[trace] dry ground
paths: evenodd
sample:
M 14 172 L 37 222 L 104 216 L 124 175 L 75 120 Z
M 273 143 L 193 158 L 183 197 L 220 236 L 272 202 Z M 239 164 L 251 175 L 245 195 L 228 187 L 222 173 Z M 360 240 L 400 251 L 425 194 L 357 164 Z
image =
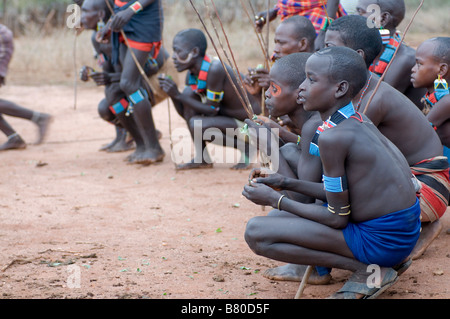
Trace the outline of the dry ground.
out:
M 46 298 L 111 298 L 248 299 L 259 298 L 290 299 L 294 297 L 299 283 L 268 281 L 261 274 L 264 270 L 280 264 L 255 255 L 247 246 L 243 237 L 246 223 L 251 217 L 267 213 L 240 195 L 249 171 L 230 171 L 231 164 L 221 164 L 210 170 L 176 172 L 170 155 L 167 102 L 163 102 L 154 109 L 157 125 L 164 135 L 161 141 L 167 155 L 162 164 L 145 167 L 126 164 L 123 160 L 128 153 L 109 154 L 97 150 L 114 137 L 114 129 L 97 117 L 96 107 L 103 94 L 101 89 L 90 86 L 79 86 L 77 109 L 73 109 L 73 88 L 66 86 L 7 86 L 2 88 L 2 98 L 9 99 L 27 107 L 53 114 L 54 121 L 46 142 L 39 146 L 31 145 L 25 150 L 0 153 L 0 197 L 0 299 Z M 446 299 L 450 297 L 450 255 L 449 248 L 450 236 L 445 231 L 450 228 L 450 213 L 443 218 L 444 230 L 423 257 L 415 262 L 393 287 L 380 297 L 387 299 Z M 333 270 L 333 282 L 326 286 L 307 286 L 304 298 L 323 298 L 340 288 L 349 275 L 347 271 Z M 30 122 L 8 117 L 15 128 L 30 144 L 36 138 L 35 127 Z M 185 128 L 184 123 L 172 108 L 172 128 Z M 0 135 L 1 144 L 6 139 Z M 78 288 L 76 278 L 80 279 Z

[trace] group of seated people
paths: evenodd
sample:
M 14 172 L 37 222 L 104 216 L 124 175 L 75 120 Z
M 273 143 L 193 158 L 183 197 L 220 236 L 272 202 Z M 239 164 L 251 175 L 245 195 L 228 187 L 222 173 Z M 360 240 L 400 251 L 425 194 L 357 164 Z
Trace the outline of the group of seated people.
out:
M 438 37 L 426 40 L 416 50 L 404 44 L 397 28 L 405 16 L 404 0 L 359 0 L 355 10 L 360 14 L 346 15 L 340 5 L 324 20 L 301 14 L 284 15 L 275 32 L 273 53 L 267 67 L 249 68 L 248 74 L 236 74 L 234 67 L 207 54 L 207 37 L 202 30 L 190 28 L 179 31 L 172 41 L 172 57 L 162 43 L 162 19 L 159 1 L 150 0 L 134 1 L 84 0 L 82 4 L 82 26 L 93 31 L 92 40 L 99 62 L 100 72 L 85 66 L 80 74 L 83 80 L 91 79 L 105 87 L 105 98 L 98 104 L 101 117 L 116 126 L 116 139 L 102 149 L 113 152 L 137 148 L 127 159 L 129 163 L 149 165 L 163 160 L 165 155 L 159 142 L 160 133 L 155 127 L 151 109 L 162 100 L 170 98 L 177 112 L 185 121 L 194 143 L 195 155 L 191 160 L 176 166 L 178 170 L 213 168 L 213 162 L 207 151 L 207 142 L 237 148 L 243 157 L 233 168 L 248 169 L 251 164 L 250 144 L 255 140 L 277 138 L 277 171 L 266 167 L 253 169 L 242 194 L 256 204 L 275 208 L 267 215 L 249 219 L 244 238 L 255 253 L 287 264 L 265 271 L 264 276 L 273 280 L 301 281 L 308 265 L 315 267 L 308 283 L 325 284 L 330 282 L 332 268 L 352 270 L 353 276 L 332 298 L 375 298 L 396 282 L 413 260 L 419 258 L 442 230 L 441 218 L 448 207 L 450 185 L 449 181 L 450 113 L 450 96 L 447 83 L 450 79 L 450 37 Z M 367 7 L 375 4 L 380 7 L 379 29 L 368 25 L 371 14 Z M 369 269 L 374 265 L 379 268 L 379 280 L 373 285 L 368 285 Z M 176 73 L 187 71 L 183 90 L 179 89 Z M 270 19 L 280 13 L 287 1 L 279 1 Z M 265 22 L 265 15 L 256 15 L 255 26 L 260 29 Z M 217 139 L 203 133 L 214 128 L 223 138 Z M 253 135 L 240 128 L 251 128 Z M 143 33 L 142 21 L 147 24 Z M 329 1 L 330 8 L 337 1 Z M 199 140 L 196 131 L 202 132 Z

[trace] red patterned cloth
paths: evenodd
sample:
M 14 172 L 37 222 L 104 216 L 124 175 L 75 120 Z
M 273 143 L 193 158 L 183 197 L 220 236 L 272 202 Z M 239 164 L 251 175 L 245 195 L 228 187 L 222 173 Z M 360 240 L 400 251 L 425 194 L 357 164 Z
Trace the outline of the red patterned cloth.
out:
M 327 16 L 326 9 L 327 0 L 279 0 L 276 6 L 278 9 L 278 14 L 281 18 L 281 20 L 297 15 L 301 15 L 307 17 L 311 21 L 315 28 L 317 35 L 325 25 Z M 337 11 L 336 19 L 347 14 L 341 4 L 339 4 L 338 13 Z
M 450 189 L 449 172 L 449 164 L 446 156 L 438 156 L 436 157 L 424 160 L 412 166 L 411 167 L 411 171 L 421 183 L 420 198 L 420 204 L 422 212 L 426 214 L 431 221 L 434 221 L 440 218 L 445 212 L 448 206 Z

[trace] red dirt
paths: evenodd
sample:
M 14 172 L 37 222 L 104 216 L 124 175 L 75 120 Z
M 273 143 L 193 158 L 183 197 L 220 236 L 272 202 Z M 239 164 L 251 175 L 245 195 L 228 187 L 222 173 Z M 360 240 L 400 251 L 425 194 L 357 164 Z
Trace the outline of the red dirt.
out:
M 250 171 L 234 171 L 229 169 L 233 164 L 219 164 L 209 170 L 176 172 L 170 157 L 170 150 L 167 101 L 154 108 L 157 127 L 163 134 L 161 142 L 167 154 L 162 164 L 147 167 L 126 164 L 123 160 L 128 153 L 105 153 L 97 150 L 114 138 L 114 129 L 97 116 L 97 102 L 102 98 L 103 90 L 95 87 L 78 87 L 77 109 L 73 108 L 73 88 L 64 86 L 23 87 L 18 86 L 2 87 L 2 98 L 14 101 L 26 107 L 53 114 L 54 120 L 45 144 L 30 145 L 23 151 L 9 151 L 1 153 L 0 213 L 0 299 L 47 298 L 108 298 L 231 299 L 293 299 L 299 283 L 269 281 L 261 275 L 266 268 L 282 264 L 256 255 L 248 247 L 243 237 L 246 223 L 251 217 L 268 213 L 244 198 L 241 193 Z M 450 299 L 450 254 L 448 249 L 450 237 L 445 231 L 450 228 L 450 213 L 442 218 L 444 229 L 422 258 L 413 263 L 397 283 L 379 298 Z M 325 298 L 340 288 L 351 273 L 334 269 L 331 285 L 306 287 L 303 298 Z M 29 144 L 36 140 L 36 127 L 28 121 L 6 117 Z M 185 124 L 172 108 L 172 128 L 186 128 Z M 79 273 L 79 289 L 72 279 Z M 0 144 L 6 139 L 0 135 Z

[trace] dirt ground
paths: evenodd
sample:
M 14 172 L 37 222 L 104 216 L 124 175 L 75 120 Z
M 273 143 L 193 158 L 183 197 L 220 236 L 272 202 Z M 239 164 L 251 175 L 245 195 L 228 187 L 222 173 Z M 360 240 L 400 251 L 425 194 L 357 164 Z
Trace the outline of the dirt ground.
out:
M 103 94 L 102 89 L 88 86 L 78 87 L 77 106 L 75 110 L 73 88 L 69 86 L 44 86 L 40 87 L 6 86 L 1 89 L 2 98 L 14 101 L 26 107 L 52 114 L 55 118 L 46 141 L 43 145 L 29 145 L 26 150 L 1 152 L 0 185 L 0 299 L 77 298 L 114 299 L 118 298 L 217 299 L 293 299 L 299 283 L 269 281 L 261 275 L 264 270 L 282 264 L 256 255 L 248 247 L 243 237 L 246 224 L 251 217 L 268 213 L 242 197 L 241 192 L 250 171 L 231 171 L 232 164 L 219 164 L 210 170 L 176 172 L 170 154 L 168 103 L 164 102 L 154 108 L 155 123 L 163 135 L 161 143 L 167 153 L 163 163 L 152 166 L 129 165 L 123 161 L 127 153 L 105 153 L 97 150 L 114 138 L 114 128 L 98 118 L 96 107 Z M 450 299 L 450 236 L 445 231 L 450 228 L 450 212 L 443 219 L 443 231 L 422 258 L 414 262 L 398 282 L 379 298 L 384 299 Z M 325 286 L 307 286 L 303 298 L 325 298 L 341 287 L 351 273 L 334 269 L 332 283 Z M 36 127 L 28 121 L 10 117 L 6 118 L 29 143 L 36 139 Z M 172 130 L 186 126 L 172 107 L 171 114 Z M 6 139 L 2 134 L 0 144 Z

